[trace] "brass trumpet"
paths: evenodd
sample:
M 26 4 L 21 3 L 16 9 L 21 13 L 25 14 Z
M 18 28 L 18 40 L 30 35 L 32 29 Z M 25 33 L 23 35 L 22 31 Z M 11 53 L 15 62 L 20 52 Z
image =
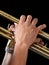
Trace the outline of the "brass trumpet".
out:
M 30 48 L 31 50 L 44 57 L 48 59 L 49 59 L 49 47 L 48 49 L 45 45 L 41 47 L 41 46 L 37 44 L 33 44 Z M 1 35 L 8 39 L 13 40 L 14 38 L 13 34 L 9 31 L 1 27 L 0 28 L 0 35 Z M 19 23 L 19 19 L 16 18 L 5 12 L 1 10 L 0 11 L 0 16 L 2 16 L 12 21 L 12 22 Z M 41 36 L 49 40 L 49 34 L 43 31 L 42 31 L 38 34 Z M 10 34 L 12 36 L 7 35 Z

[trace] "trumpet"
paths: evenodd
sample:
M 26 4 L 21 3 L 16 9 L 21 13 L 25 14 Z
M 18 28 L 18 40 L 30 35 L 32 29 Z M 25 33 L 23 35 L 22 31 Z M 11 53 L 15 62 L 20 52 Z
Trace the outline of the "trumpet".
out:
M 33 44 L 29 49 L 30 49 L 34 52 L 48 59 L 49 59 L 49 48 L 46 47 L 46 45 L 42 46 L 41 46 L 37 44 Z M 8 39 L 13 40 L 14 40 L 14 36 L 12 32 L 11 34 L 11 32 L 7 30 L 2 27 L 0 27 L 0 35 L 1 35 Z M 12 21 L 13 22 L 18 24 L 19 23 L 19 19 L 18 19 L 15 17 L 1 10 L 0 11 L 0 16 L 4 16 L 3 17 L 8 19 Z M 38 34 L 41 36 L 49 40 L 49 34 L 43 31 L 42 31 Z M 14 48 L 14 44 L 11 44 L 10 48 L 11 47 L 13 46 Z M 9 34 L 9 35 L 8 36 L 8 34 Z M 11 35 L 11 36 L 10 37 L 10 35 Z

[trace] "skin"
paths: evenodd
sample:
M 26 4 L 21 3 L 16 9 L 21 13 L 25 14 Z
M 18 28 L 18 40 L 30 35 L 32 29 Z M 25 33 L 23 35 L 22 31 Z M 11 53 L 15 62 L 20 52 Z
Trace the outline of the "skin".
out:
M 22 15 L 20 18 L 19 24 L 14 23 L 14 26 L 11 26 L 11 30 L 14 31 L 15 39 L 15 44 L 16 42 L 13 55 L 9 64 L 10 65 L 26 65 L 27 58 L 29 46 L 30 47 L 33 43 L 41 41 L 40 40 L 40 38 L 37 38 L 37 36 L 41 30 L 42 30 L 47 27 L 46 26 L 45 24 L 39 25 L 41 26 L 36 27 L 36 25 L 38 21 L 37 17 L 36 19 L 35 17 L 32 21 L 32 16 L 30 15 L 29 14 L 26 19 L 26 16 Z M 9 28 L 9 30 L 10 30 L 10 29 Z

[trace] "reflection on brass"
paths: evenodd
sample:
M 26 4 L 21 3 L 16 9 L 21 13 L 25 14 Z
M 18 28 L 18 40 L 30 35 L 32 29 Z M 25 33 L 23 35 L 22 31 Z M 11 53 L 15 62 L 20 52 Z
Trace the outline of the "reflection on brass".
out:
M 38 54 L 46 58 L 49 59 L 49 48 L 46 47 L 46 46 L 43 46 L 42 47 L 40 45 L 37 44 L 33 44 L 30 48 L 33 51 L 36 52 Z M 14 39 L 13 33 L 11 33 L 11 32 L 1 27 L 0 27 L 0 35 L 4 36 L 5 38 L 12 40 Z M 0 16 L 2 16 L 12 21 L 12 22 L 14 22 L 14 23 L 19 23 L 19 19 L 16 18 L 10 15 L 11 15 L 1 10 L 0 10 Z M 39 35 L 49 40 L 49 34 L 43 31 L 40 32 Z M 10 34 L 10 35 L 7 34 Z M 10 35 L 12 35 L 10 36 Z

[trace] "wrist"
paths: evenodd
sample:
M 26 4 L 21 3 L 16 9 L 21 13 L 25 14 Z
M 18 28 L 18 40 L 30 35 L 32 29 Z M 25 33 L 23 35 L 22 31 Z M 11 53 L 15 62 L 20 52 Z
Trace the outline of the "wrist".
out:
M 18 41 L 15 45 L 15 49 L 27 50 L 29 49 L 26 43 L 20 42 L 19 44 Z

